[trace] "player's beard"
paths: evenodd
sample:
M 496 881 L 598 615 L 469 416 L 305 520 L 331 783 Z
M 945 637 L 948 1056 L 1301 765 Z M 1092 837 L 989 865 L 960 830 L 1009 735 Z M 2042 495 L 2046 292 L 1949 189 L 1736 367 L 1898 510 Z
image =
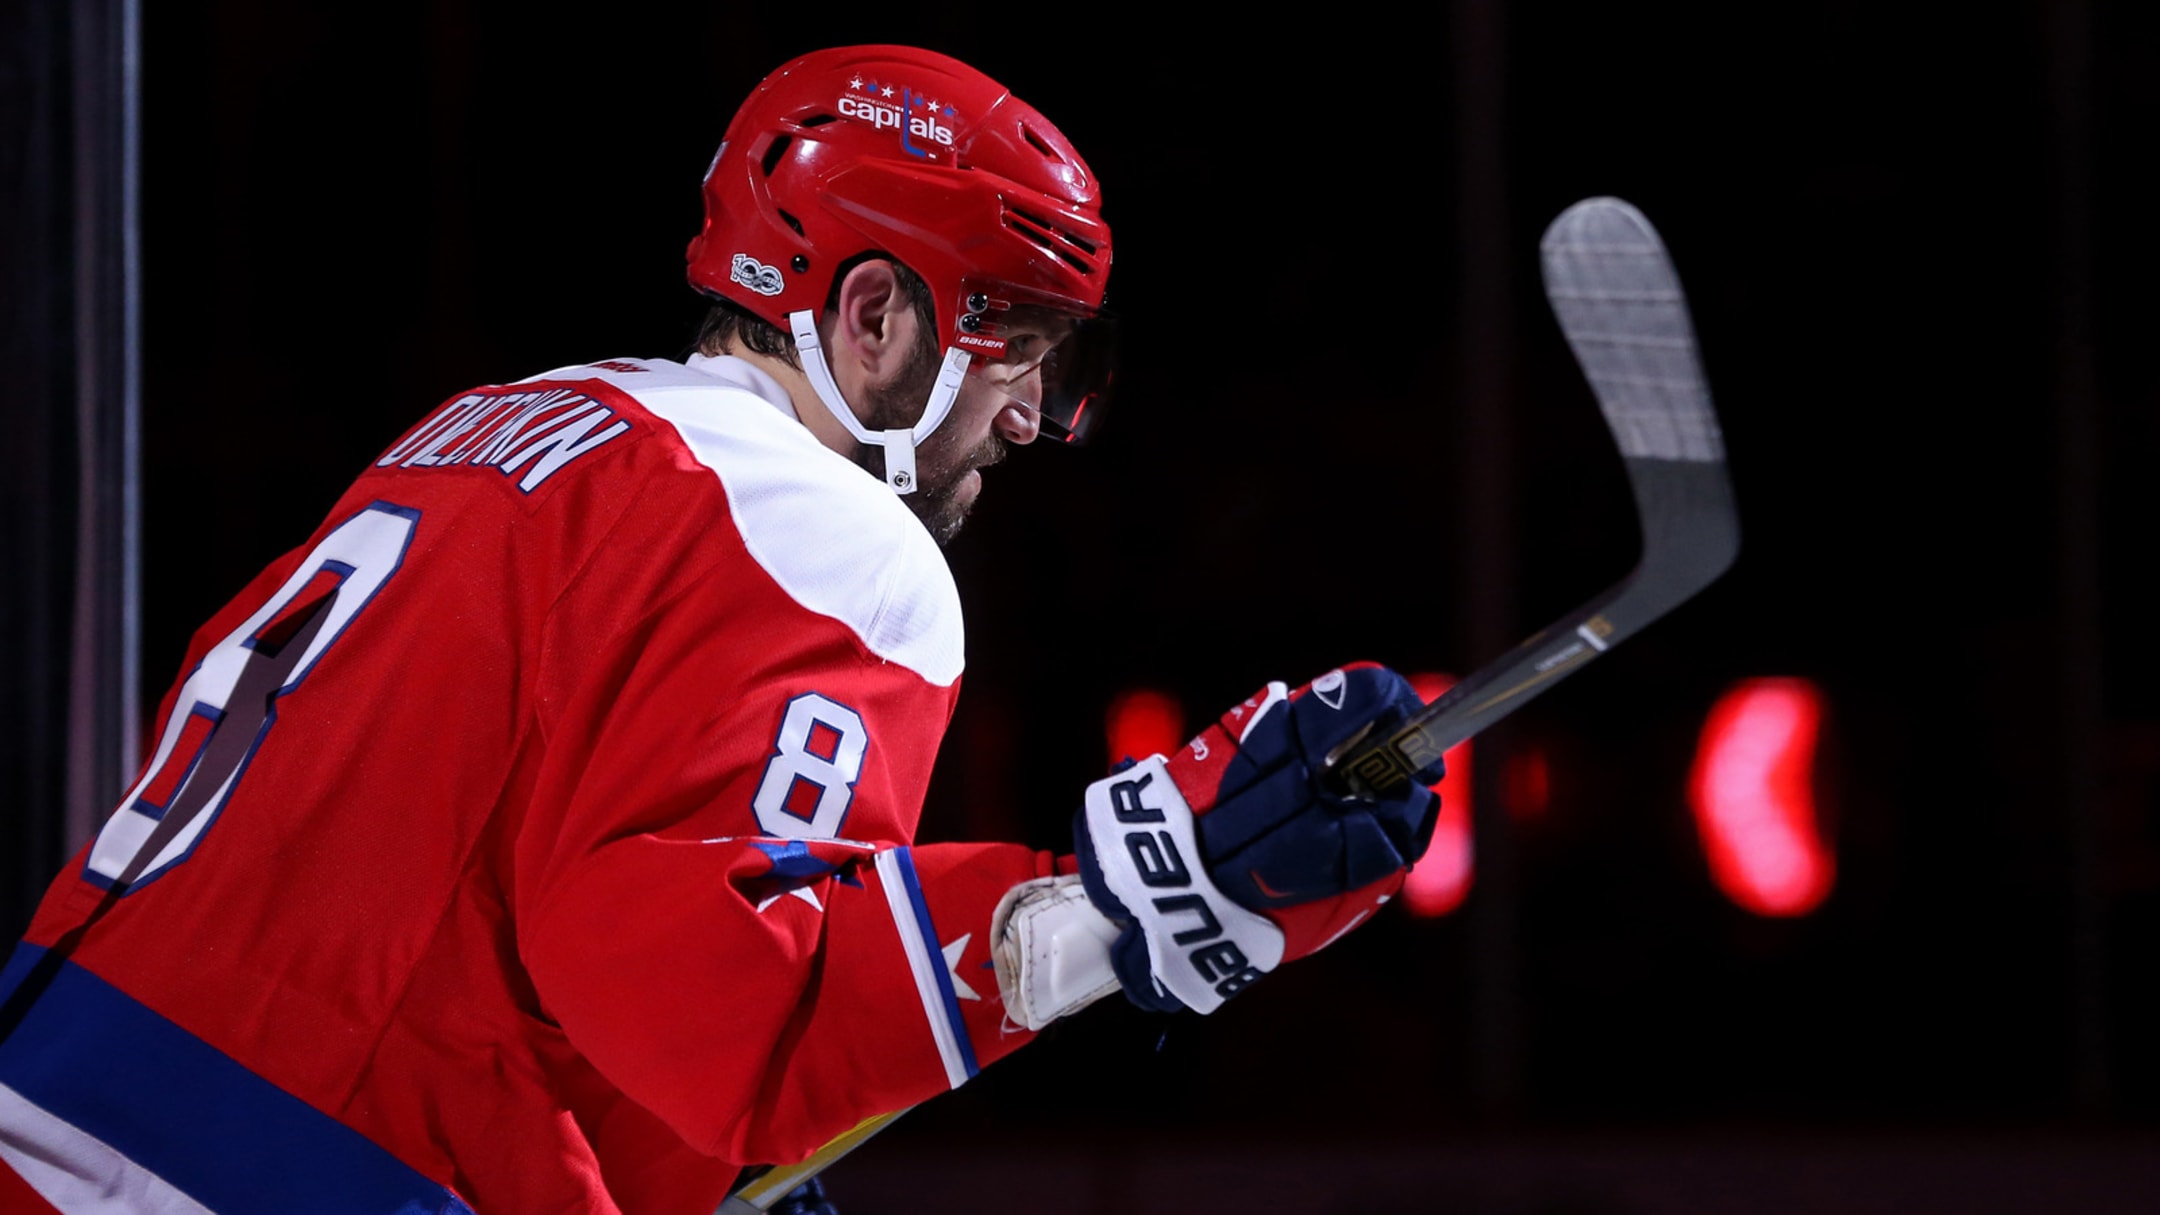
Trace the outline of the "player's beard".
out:
M 969 472 L 1003 460 L 1008 445 L 993 432 L 968 451 L 957 451 L 957 432 L 942 424 L 916 451 L 917 488 L 900 499 L 917 515 L 940 547 L 959 533 L 973 504 L 974 494 L 962 492 Z M 905 370 L 892 384 L 866 389 L 864 426 L 874 431 L 910 426 L 921 417 L 942 362 L 934 345 L 917 345 Z M 857 447 L 856 462 L 882 481 L 886 471 L 883 447 L 865 444 Z

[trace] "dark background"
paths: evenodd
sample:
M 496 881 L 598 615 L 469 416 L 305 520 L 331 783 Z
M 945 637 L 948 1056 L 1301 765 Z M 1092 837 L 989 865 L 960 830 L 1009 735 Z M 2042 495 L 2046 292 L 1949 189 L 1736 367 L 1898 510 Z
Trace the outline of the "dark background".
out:
M 1393 13 L 1355 7 L 1192 17 L 1062 8 L 602 5 L 560 14 L 485 0 L 303 12 L 264 0 L 148 7 L 143 43 L 146 704 L 165 688 L 189 633 L 265 562 L 306 538 L 347 480 L 431 405 L 461 388 L 610 356 L 680 356 L 702 311 L 680 272 L 705 166 L 735 105 L 764 72 L 817 45 L 896 40 L 951 52 L 999 78 L 1058 122 L 1104 180 L 1128 350 L 1116 412 L 1086 450 L 1027 450 L 989 474 L 981 509 L 950 553 L 970 615 L 968 687 L 924 818 L 923 838 L 1011 838 L 1062 850 L 1077 790 L 1102 770 L 1102 709 L 1124 687 L 1165 688 L 1196 714 L 1352 658 L 1465 673 L 1627 572 L 1637 543 L 1620 463 L 1538 292 L 1537 234 L 1577 197 L 1623 195 L 1661 227 L 1689 291 L 1743 513 L 1744 553 L 1728 579 L 1480 741 L 1481 766 L 1534 750 L 1552 761 L 1550 805 L 1536 817 L 1486 822 L 1470 904 L 1437 922 L 1389 916 L 1205 1021 L 1098 1009 L 903 1122 L 832 1175 L 843 1210 L 1509 1211 L 2160 1210 L 2160 989 L 2149 975 L 2160 940 L 2160 716 L 2146 562 L 2160 419 L 2145 357 L 2160 266 L 2139 188 L 2160 108 L 2160 11 L 2138 4 L 1704 6 L 1470 2 Z M 1683 792 L 1701 716 L 1732 679 L 1806 675 L 1830 698 L 1820 793 L 1837 851 L 1837 889 L 1812 916 L 1770 921 L 1733 907 L 1710 882 Z

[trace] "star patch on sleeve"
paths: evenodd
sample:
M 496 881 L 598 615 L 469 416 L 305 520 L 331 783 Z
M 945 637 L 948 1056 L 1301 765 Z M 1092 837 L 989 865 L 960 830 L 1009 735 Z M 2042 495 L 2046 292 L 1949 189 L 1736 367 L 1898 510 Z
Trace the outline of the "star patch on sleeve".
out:
M 979 1001 L 982 997 L 958 973 L 958 965 L 972 937 L 971 932 L 943 946 L 941 952 L 956 998 L 964 1000 Z
M 734 883 L 738 891 L 761 913 L 783 897 L 794 897 L 822 912 L 822 906 L 813 887 L 827 878 L 841 872 L 841 866 L 815 855 L 804 840 L 757 840 L 749 840 L 751 846 L 766 856 L 769 866 L 765 872 L 745 878 L 737 877 Z

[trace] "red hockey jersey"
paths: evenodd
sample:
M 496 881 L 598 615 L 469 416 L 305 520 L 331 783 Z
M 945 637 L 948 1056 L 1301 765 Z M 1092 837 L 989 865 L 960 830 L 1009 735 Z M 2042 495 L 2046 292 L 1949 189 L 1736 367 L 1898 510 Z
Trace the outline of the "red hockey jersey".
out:
M 773 380 L 741 360 L 606 362 L 456 396 L 404 436 L 357 480 L 305 546 L 273 564 L 198 634 L 158 718 L 153 756 L 102 833 L 56 882 L 0 981 L 0 1186 L 74 1212 L 129 1193 L 148 1209 L 254 1211 L 710 1212 L 741 1165 L 797 1160 L 864 1117 L 926 1099 L 1029 1038 L 1005 1021 L 987 954 L 990 913 L 1007 888 L 1053 870 L 1052 855 L 1011 844 L 909 845 L 963 667 L 960 603 L 940 551 L 881 483 L 813 439 Z

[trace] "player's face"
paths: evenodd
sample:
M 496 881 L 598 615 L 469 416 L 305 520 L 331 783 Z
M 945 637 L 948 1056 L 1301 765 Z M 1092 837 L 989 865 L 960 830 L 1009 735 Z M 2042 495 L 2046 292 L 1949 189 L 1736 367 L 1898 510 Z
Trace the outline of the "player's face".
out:
M 916 451 L 917 489 L 901 499 L 915 511 L 941 546 L 956 536 L 982 489 L 982 470 L 1004 459 L 1009 445 L 1032 443 L 1041 431 L 1036 411 L 1040 401 L 1040 354 L 1031 362 L 1021 357 L 978 364 L 964 377 L 951 412 Z M 869 389 L 871 424 L 879 429 L 906 424 L 919 417 L 934 384 L 942 356 L 926 346 L 894 382 Z
M 1003 460 L 1009 445 L 1033 443 L 1040 430 L 1034 409 L 1035 401 L 1026 396 L 1026 385 L 1018 380 L 971 373 L 964 377 L 951 413 L 916 453 L 919 488 L 909 502 L 941 545 L 949 541 L 960 529 L 983 487 L 983 470 Z

